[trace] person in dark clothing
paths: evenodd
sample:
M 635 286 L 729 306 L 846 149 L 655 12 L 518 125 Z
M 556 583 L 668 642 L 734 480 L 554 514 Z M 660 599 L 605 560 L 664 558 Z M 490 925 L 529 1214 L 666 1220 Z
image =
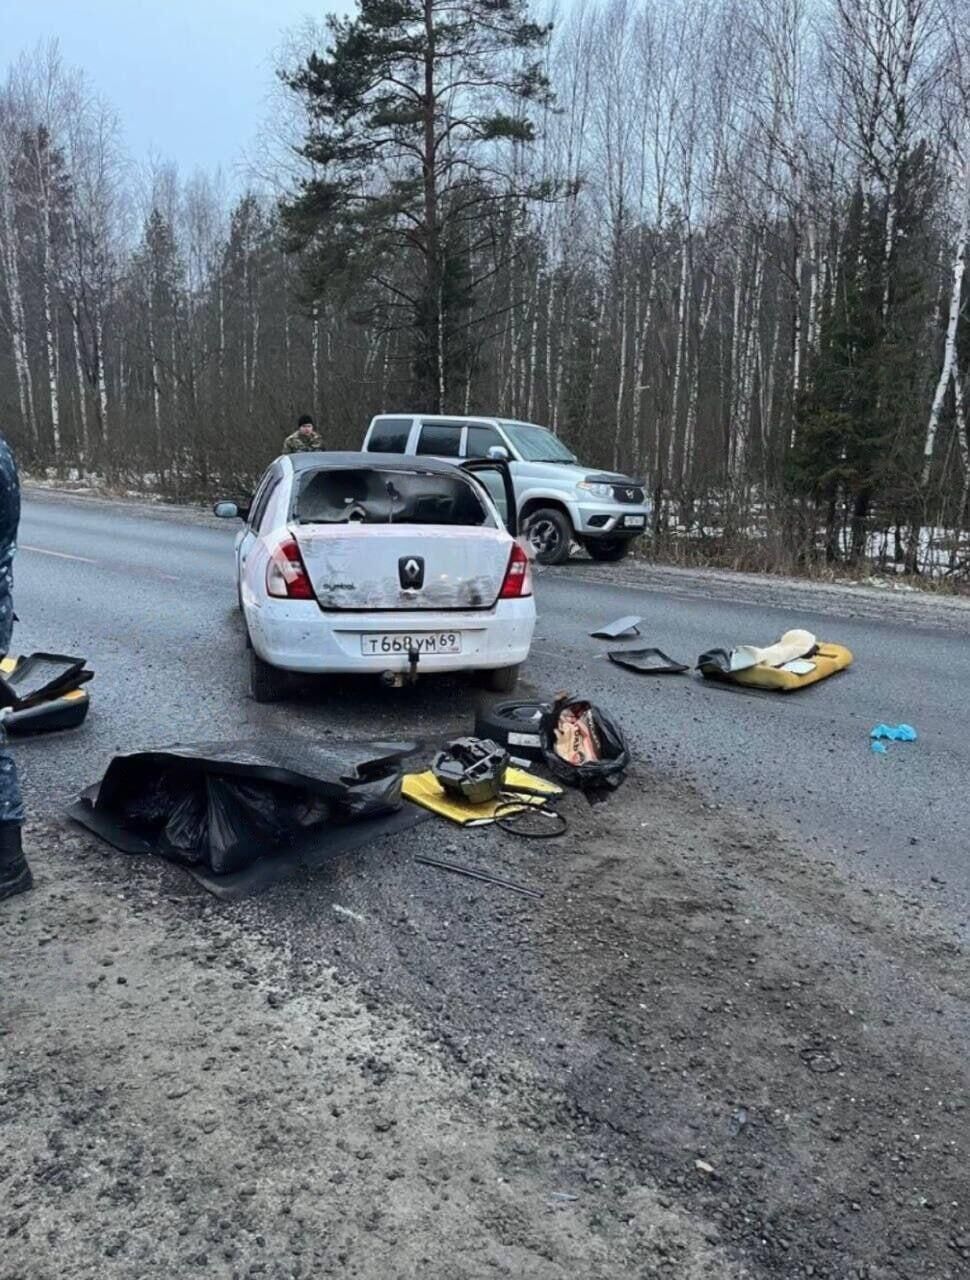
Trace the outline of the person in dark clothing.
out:
M 285 454 L 308 451 L 317 451 L 323 449 L 323 440 L 317 432 L 311 415 L 305 414 L 299 418 L 296 430 L 284 439 L 283 450 Z
M 32 876 L 22 850 L 21 834 L 24 812 L 15 761 L 5 745 L 6 736 L 0 719 L 0 900 L 32 888 Z M 16 465 L 6 440 L 0 434 L 0 656 L 6 656 L 10 647 L 14 619 L 13 604 L 13 566 L 20 515 L 20 488 Z

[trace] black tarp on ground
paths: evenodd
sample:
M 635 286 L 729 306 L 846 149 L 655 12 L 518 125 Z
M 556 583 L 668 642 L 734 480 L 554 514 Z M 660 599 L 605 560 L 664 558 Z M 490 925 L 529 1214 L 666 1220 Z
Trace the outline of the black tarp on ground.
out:
M 181 864 L 213 891 L 230 876 L 248 892 L 278 878 L 276 864 L 282 857 L 291 867 L 320 859 L 413 823 L 410 808 L 403 809 L 401 760 L 415 749 L 409 744 L 342 744 L 338 752 L 300 740 L 270 742 L 199 743 L 119 756 L 112 760 L 100 784 L 87 790 L 69 810 L 70 816 L 123 852 L 158 854 Z

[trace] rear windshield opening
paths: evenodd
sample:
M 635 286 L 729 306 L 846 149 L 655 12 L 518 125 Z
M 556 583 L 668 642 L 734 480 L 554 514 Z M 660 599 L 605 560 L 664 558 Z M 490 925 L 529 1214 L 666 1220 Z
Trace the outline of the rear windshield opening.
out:
M 302 477 L 293 516 L 300 523 L 424 524 L 428 525 L 491 526 L 495 524 L 471 481 L 462 477 L 417 471 L 390 471 L 357 468 L 348 470 L 328 470 L 309 473 Z

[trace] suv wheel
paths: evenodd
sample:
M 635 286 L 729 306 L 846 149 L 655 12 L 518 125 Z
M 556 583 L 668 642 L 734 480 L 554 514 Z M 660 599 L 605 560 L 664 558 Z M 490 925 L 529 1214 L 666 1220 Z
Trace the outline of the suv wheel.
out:
M 269 703 L 279 700 L 288 690 L 290 681 L 288 673 L 278 669 L 263 661 L 255 651 L 250 651 L 250 688 L 253 699 L 258 703 Z
M 622 538 L 620 539 L 590 539 L 585 544 L 585 548 L 592 559 L 599 562 L 617 562 L 623 560 L 628 554 L 631 543 L 630 539 Z
M 568 561 L 572 537 L 572 529 L 569 521 L 563 513 L 553 508 L 544 508 L 536 511 L 527 517 L 524 526 L 525 535 L 531 545 L 537 562 L 544 565 L 559 565 Z

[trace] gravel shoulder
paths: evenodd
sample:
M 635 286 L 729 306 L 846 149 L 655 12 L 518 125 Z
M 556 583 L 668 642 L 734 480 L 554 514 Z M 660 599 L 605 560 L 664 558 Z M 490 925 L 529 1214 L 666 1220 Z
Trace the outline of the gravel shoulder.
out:
M 533 1277 L 750 1278 L 811 1276 L 956 1280 L 970 1273 L 968 1218 L 968 960 L 927 906 L 853 883 L 749 816 L 709 802 L 664 776 L 640 769 L 604 807 L 568 797 L 569 834 L 532 845 L 489 830 L 463 835 L 433 823 L 242 903 L 219 905 L 173 867 L 116 854 L 53 822 L 32 829 L 37 891 L 0 907 L 0 1278 L 179 1276 Z M 415 865 L 410 855 L 435 850 L 544 889 L 539 904 Z

